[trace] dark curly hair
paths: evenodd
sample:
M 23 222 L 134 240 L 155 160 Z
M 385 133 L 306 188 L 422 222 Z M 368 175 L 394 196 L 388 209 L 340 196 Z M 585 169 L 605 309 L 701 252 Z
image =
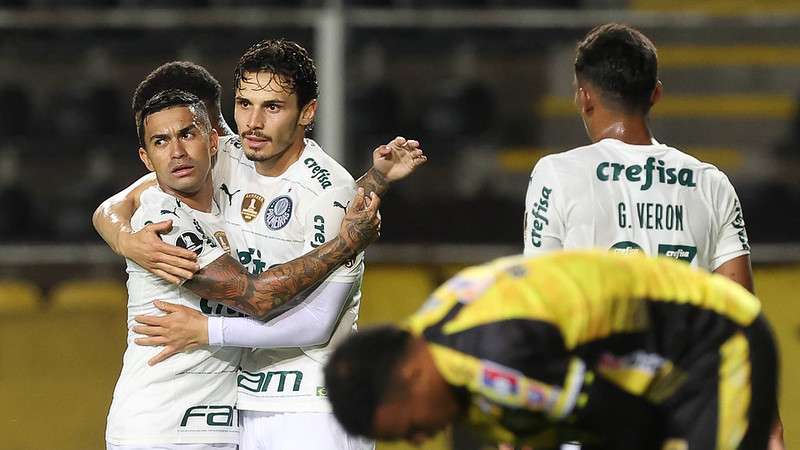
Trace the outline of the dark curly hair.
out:
M 611 23 L 598 26 L 591 30 L 577 46 L 575 65 L 575 75 L 578 80 L 587 82 L 600 90 L 603 98 L 618 106 L 626 113 L 645 114 L 649 113 L 651 96 L 658 82 L 657 57 L 656 49 L 652 42 L 639 31 L 626 25 Z
M 202 66 L 186 61 L 173 61 L 163 64 L 154 70 L 137 86 L 132 99 L 132 109 L 134 116 L 138 123 L 139 116 L 146 102 L 160 92 L 172 89 L 177 89 L 193 94 L 208 105 L 214 105 L 217 109 L 217 114 L 221 109 L 220 102 L 222 89 L 220 83 Z
M 396 373 L 403 359 L 407 357 L 413 338 L 409 332 L 390 325 L 385 325 L 368 328 L 350 337 L 335 350 L 324 369 L 327 393 L 335 416 L 347 432 L 353 435 L 368 436 L 373 435 L 373 422 L 377 408 L 386 398 L 394 383 L 396 390 Z
M 191 108 L 196 117 L 207 131 L 211 131 L 211 126 L 208 114 L 205 105 L 199 97 L 190 93 L 176 89 L 171 89 L 155 94 L 144 104 L 137 120 L 137 130 L 140 146 L 146 149 L 145 142 L 144 124 L 147 117 L 157 112 L 173 107 L 182 106 Z
M 315 65 L 307 50 L 295 42 L 282 39 L 270 39 L 259 42 L 248 49 L 239 60 L 234 73 L 234 85 L 237 89 L 242 81 L 246 81 L 245 72 L 270 72 L 274 80 L 276 76 L 280 77 L 281 86 L 288 92 L 297 94 L 300 109 L 318 97 L 318 84 Z

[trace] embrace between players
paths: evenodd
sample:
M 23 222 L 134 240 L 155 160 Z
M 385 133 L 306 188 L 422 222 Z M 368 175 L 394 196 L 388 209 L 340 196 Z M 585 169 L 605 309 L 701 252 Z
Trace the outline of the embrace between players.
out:
M 143 161 L 152 174 L 106 202 L 96 211 L 93 223 L 110 246 L 128 259 L 129 327 L 128 347 L 109 415 L 106 437 L 108 449 L 263 449 L 373 449 L 374 442 L 355 436 L 422 441 L 452 422 L 465 421 L 491 440 L 554 448 L 562 441 L 579 439 L 585 448 L 764 449 L 776 414 L 776 353 L 756 298 L 734 283 L 671 261 L 600 253 L 561 253 L 533 259 L 511 258 L 463 271 L 433 294 L 423 309 L 400 327 L 383 327 L 353 336 L 359 307 L 364 248 L 378 236 L 380 194 L 426 161 L 417 141 L 397 138 L 373 152 L 373 167 L 357 182 L 304 133 L 314 122 L 317 88 L 314 64 L 304 49 L 293 42 L 268 40 L 249 48 L 235 70 L 235 118 L 239 135 L 232 136 L 220 114 L 218 83 L 201 66 L 172 62 L 157 69 L 136 89 L 133 104 Z M 599 247 L 683 256 L 687 263 L 715 271 L 751 287 L 747 239 L 736 195 L 724 174 L 652 139 L 645 117 L 662 92 L 657 77 L 655 49 L 645 36 L 626 26 L 610 25 L 594 29 L 578 47 L 575 97 L 594 145 L 543 159 L 534 170 L 526 204 L 526 254 L 561 248 Z M 611 204 L 685 207 L 685 224 L 658 231 L 611 225 Z M 603 164 L 641 168 L 623 173 L 638 176 L 650 157 L 652 167 L 691 170 L 691 183 L 669 183 L 666 178 L 649 193 L 598 167 Z

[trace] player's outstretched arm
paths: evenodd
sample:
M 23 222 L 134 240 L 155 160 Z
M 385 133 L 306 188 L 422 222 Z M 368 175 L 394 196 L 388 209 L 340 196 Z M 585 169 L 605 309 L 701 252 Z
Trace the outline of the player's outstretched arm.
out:
M 409 140 L 398 136 L 386 145 L 381 145 L 373 151 L 373 165 L 362 177 L 357 180 L 357 185 L 362 188 L 368 193 L 374 192 L 380 196 L 388 190 L 390 184 L 407 177 L 427 161 L 419 142 L 415 140 Z
M 130 221 L 133 214 L 139 206 L 139 198 L 143 191 L 156 184 L 155 174 L 151 173 L 142 177 L 127 188 L 104 201 L 93 214 L 92 221 L 96 230 L 114 252 L 132 260 L 150 272 L 171 283 L 178 284 L 191 277 L 199 268 L 196 262 L 197 257 L 194 252 L 163 242 L 159 235 L 170 231 L 173 222 L 167 220 L 148 225 L 137 232 L 132 232 Z
M 364 190 L 360 189 L 344 219 L 338 237 L 302 256 L 286 263 L 273 267 L 257 276 L 251 274 L 238 262 L 229 255 L 222 256 L 195 274 L 184 286 L 203 298 L 221 303 L 261 320 L 269 319 L 271 313 L 302 292 L 323 280 L 336 268 L 357 254 L 377 238 L 380 226 L 378 210 L 380 199 L 373 191 L 368 199 L 364 197 Z

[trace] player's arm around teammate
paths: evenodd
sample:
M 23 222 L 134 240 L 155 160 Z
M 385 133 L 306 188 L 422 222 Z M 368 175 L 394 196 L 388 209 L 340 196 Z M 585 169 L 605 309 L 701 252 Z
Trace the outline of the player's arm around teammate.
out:
M 130 259 L 152 273 L 172 283 L 178 284 L 191 278 L 198 269 L 195 253 L 185 249 L 164 243 L 158 235 L 167 232 L 171 229 L 171 221 L 167 220 L 149 225 L 137 232 L 132 232 L 130 225 L 130 218 L 138 207 L 139 197 L 142 191 L 155 184 L 154 176 L 146 175 L 124 190 L 103 202 L 95 211 L 92 218 L 94 227 L 107 244 L 117 253 Z M 407 177 L 427 161 L 418 141 L 398 137 L 385 145 L 379 146 L 373 153 L 373 166 L 356 182 L 368 195 L 373 192 L 380 196 L 386 192 L 391 184 Z

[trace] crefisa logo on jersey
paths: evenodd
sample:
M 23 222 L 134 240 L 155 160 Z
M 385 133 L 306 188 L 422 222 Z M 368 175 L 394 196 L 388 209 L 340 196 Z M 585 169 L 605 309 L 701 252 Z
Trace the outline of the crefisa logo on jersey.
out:
M 268 228 L 272 230 L 278 230 L 284 227 L 289 221 L 291 217 L 293 206 L 291 198 L 287 196 L 281 196 L 272 200 L 267 207 L 265 215 L 265 222 Z
M 252 193 L 247 193 L 243 198 L 242 202 L 241 211 L 241 215 L 243 219 L 247 222 L 252 221 L 259 213 L 264 202 L 264 198 L 258 194 Z

